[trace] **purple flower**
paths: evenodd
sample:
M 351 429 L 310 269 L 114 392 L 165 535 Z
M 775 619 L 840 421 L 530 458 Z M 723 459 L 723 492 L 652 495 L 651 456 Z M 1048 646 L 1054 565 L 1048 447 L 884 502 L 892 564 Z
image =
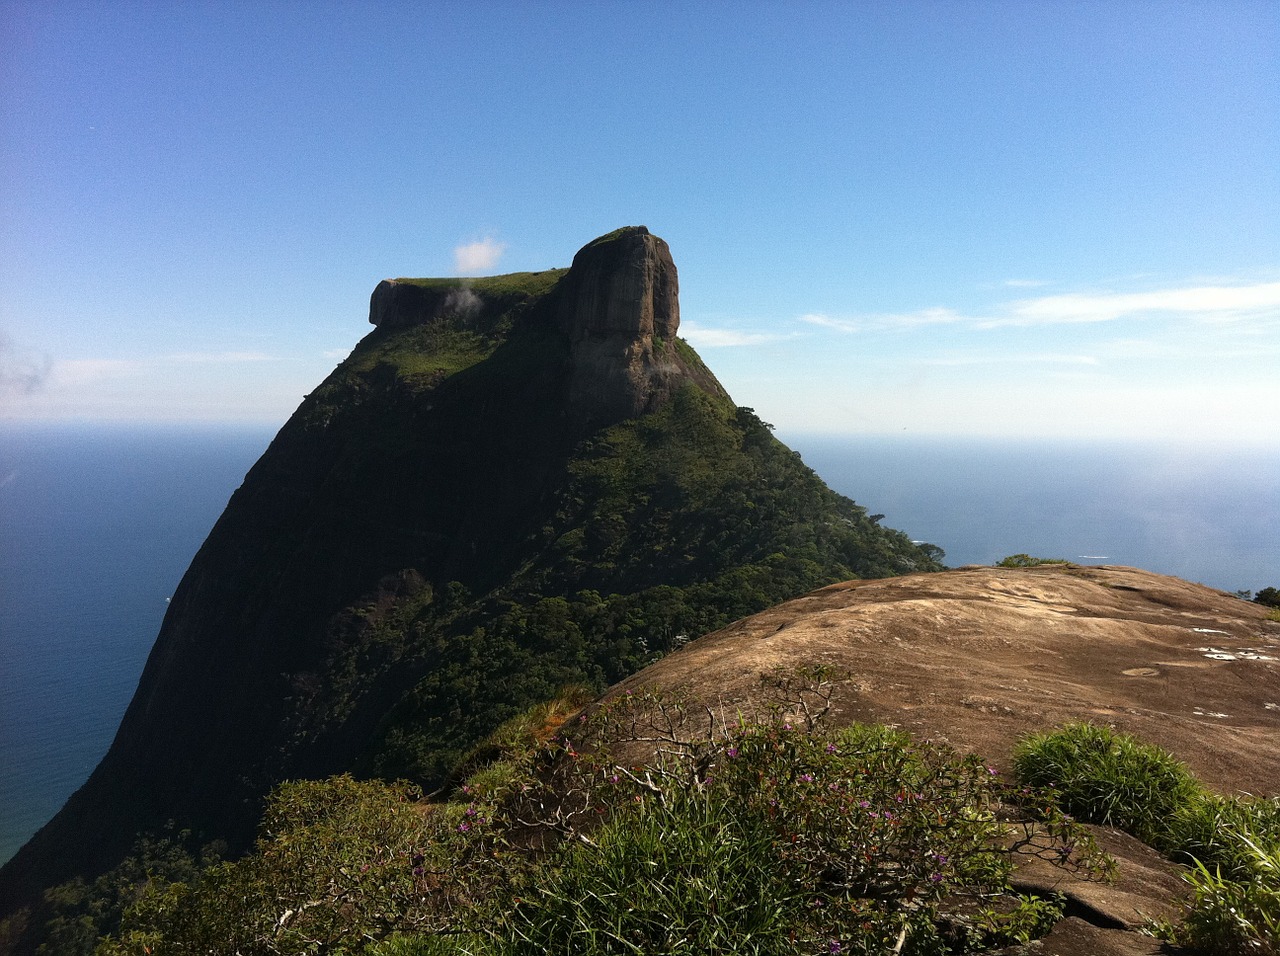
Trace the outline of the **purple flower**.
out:
M 828 947 L 828 952 L 833 954 L 841 952 L 842 946 L 838 940 L 831 940 Z
M 835 754 L 837 751 L 837 746 L 833 743 L 829 743 L 824 750 L 828 754 Z
M 934 883 L 938 883 L 942 882 L 943 878 L 940 873 L 934 872 L 929 877 L 930 882 Z
M 800 775 L 799 780 L 803 782 L 810 783 L 814 781 L 814 777 L 808 773 Z
M 418 877 L 423 876 L 425 872 L 423 867 L 420 866 L 413 869 L 413 875 Z
M 734 747 L 731 747 L 726 750 L 726 756 L 730 758 L 735 758 L 738 754 L 738 749 Z
M 470 825 L 465 821 L 457 826 L 457 832 L 464 833 L 470 831 Z

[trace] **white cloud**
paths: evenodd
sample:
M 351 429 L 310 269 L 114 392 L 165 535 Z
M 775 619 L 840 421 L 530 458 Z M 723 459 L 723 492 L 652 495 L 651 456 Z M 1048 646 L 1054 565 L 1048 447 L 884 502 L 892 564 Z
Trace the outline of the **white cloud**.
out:
M 1004 287 L 1023 288 L 1030 288 L 1041 287 L 1050 283 L 1046 282 L 1048 281 L 1032 279 L 1008 279 L 1003 282 Z
M 1009 304 L 1009 315 L 990 320 L 986 326 L 1103 322 L 1149 313 L 1174 313 L 1216 322 L 1267 312 L 1280 312 L 1280 282 L 1240 286 L 1218 285 L 1157 290 L 1139 293 L 1067 294 L 1027 299 Z
M 917 364 L 938 367 L 954 367 L 980 365 L 1010 364 L 1016 365 L 1031 364 L 1055 364 L 1096 366 L 1101 363 L 1096 356 L 1073 354 L 1041 353 L 1011 353 L 1007 354 L 989 353 L 945 356 L 920 360 Z
M 781 336 L 770 333 L 755 333 L 726 329 L 706 328 L 691 322 L 681 322 L 680 335 L 696 348 L 736 347 L 757 345 L 778 340 Z
M 506 245 L 487 237 L 480 240 L 455 247 L 454 252 L 455 272 L 459 275 L 473 275 L 486 272 L 493 269 L 505 251 Z
M 177 353 L 164 357 L 163 361 L 186 363 L 237 363 L 271 361 L 277 360 L 274 356 L 259 352 L 242 352 L 229 351 L 225 352 L 197 352 Z
M 1208 325 L 1248 319 L 1263 320 L 1267 326 L 1280 322 L 1280 282 L 1245 285 L 1221 284 L 1162 289 L 1133 293 L 1068 293 L 1015 300 L 995 306 L 988 315 L 967 315 L 942 306 L 901 313 L 869 313 L 835 317 L 821 313 L 802 314 L 797 321 L 846 333 L 904 330 L 940 325 L 961 325 L 980 330 L 1006 327 L 1098 323 L 1160 315 L 1185 317 Z M 1033 280 L 1009 280 L 1006 285 L 1030 285 Z
M 52 360 L 47 356 L 39 356 L 21 351 L 7 333 L 0 332 L 0 397 L 9 396 L 29 395 L 38 392 L 44 388 L 52 367 Z
M 836 317 L 820 313 L 809 313 L 798 317 L 801 322 L 847 333 L 878 331 L 889 329 L 908 329 L 936 325 L 963 323 L 976 324 L 984 320 L 965 316 L 951 309 L 940 307 L 935 307 L 904 313 L 884 313 Z

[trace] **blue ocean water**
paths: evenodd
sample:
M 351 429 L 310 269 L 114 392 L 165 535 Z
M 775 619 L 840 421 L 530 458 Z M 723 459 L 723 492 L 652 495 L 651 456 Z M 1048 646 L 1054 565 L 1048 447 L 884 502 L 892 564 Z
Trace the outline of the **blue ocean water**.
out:
M 231 494 L 271 439 L 270 431 L 259 429 L 86 428 L 0 426 L 0 860 L 7 860 L 87 777 L 109 745 L 161 623 L 166 601 Z M 990 563 L 1017 551 L 1090 563 L 1131 564 L 1230 590 L 1280 586 L 1280 449 L 1170 448 L 1108 444 L 1026 443 L 782 436 L 831 486 L 885 517 L 883 523 L 946 549 L 948 564 Z
M 79 787 L 105 752 L 133 692 L 172 593 L 190 561 L 243 476 L 270 441 L 273 432 L 262 428 L 165 428 L 22 426 L 0 425 L 0 861 L 7 860 Z
M 1130 565 L 1235 592 L 1280 585 L 1280 446 L 1171 445 L 1091 442 L 781 436 L 836 490 L 885 517 L 883 524 L 944 548 L 947 565 L 990 564 L 1016 552 L 1083 563 Z

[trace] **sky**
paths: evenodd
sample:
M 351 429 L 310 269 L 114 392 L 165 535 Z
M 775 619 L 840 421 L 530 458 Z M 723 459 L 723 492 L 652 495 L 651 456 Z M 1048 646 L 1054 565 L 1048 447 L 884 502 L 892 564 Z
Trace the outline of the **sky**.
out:
M 682 330 L 735 398 L 787 433 L 1280 442 L 1280 3 L 1221 0 L 790 2 L 261 2 L 0 0 L 0 420 L 280 424 L 368 330 L 368 296 L 382 277 L 492 274 L 566 266 L 581 245 L 624 224 L 644 224 L 669 243 L 680 274 Z

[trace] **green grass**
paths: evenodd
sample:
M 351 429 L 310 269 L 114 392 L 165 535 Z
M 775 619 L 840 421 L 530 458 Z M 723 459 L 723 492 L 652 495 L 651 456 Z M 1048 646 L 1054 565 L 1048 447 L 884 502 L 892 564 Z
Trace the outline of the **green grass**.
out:
M 1158 747 L 1147 745 L 1107 727 L 1089 723 L 1072 723 L 1056 731 L 1024 737 L 1013 752 L 1014 768 L 1019 778 L 1032 787 L 1056 790 L 1061 809 L 1083 820 L 1119 827 L 1161 850 L 1173 849 L 1168 823 L 1174 813 L 1186 807 L 1201 790 L 1196 780 L 1187 767 Z
M 1022 740 L 1013 757 L 1018 778 L 1033 787 L 1052 789 L 1061 808 L 1085 821 L 1115 825 L 1190 866 L 1185 876 L 1193 893 L 1180 923 L 1156 923 L 1157 935 L 1208 956 L 1276 956 L 1280 951 L 1280 798 L 1228 797 L 1208 792 L 1183 764 L 1162 750 L 1106 728 L 1082 722 Z
M 499 298 L 521 296 L 535 297 L 548 293 L 568 271 L 567 267 L 535 272 L 520 272 L 494 276 L 470 278 L 449 277 L 437 278 L 397 278 L 395 282 L 431 289 L 466 288 L 483 297 Z
M 1280 952 L 1280 845 L 1262 846 L 1240 833 L 1235 837 L 1247 854 L 1250 862 L 1246 872 L 1235 878 L 1224 876 L 1220 869 L 1210 869 L 1198 860 L 1187 877 L 1193 896 L 1182 924 L 1166 935 L 1168 939 L 1191 947 L 1198 952 L 1215 956 L 1277 956 Z

